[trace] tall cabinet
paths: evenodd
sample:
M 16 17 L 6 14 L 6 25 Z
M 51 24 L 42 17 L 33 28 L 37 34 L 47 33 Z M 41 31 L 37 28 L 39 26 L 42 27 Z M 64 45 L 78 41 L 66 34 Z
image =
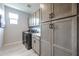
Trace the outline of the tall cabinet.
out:
M 42 14 L 41 21 L 41 56 L 68 56 L 77 55 L 77 18 L 76 14 L 77 16 L 76 4 L 63 4 L 60 3 L 56 4 L 41 4 L 43 5 L 43 9 L 41 6 L 41 16 Z M 50 13 L 53 13 L 53 15 L 50 15 Z M 51 16 L 52 16 L 52 18 L 48 18 Z

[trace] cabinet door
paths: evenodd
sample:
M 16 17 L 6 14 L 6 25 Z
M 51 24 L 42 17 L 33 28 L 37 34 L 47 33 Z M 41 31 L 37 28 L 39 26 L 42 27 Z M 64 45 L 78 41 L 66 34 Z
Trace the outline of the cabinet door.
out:
M 32 36 L 32 49 L 35 49 L 35 43 L 34 40 L 35 40 Z
M 32 16 L 32 26 L 35 26 L 36 24 L 36 15 L 35 14 L 37 13 L 33 13 Z
M 39 25 L 40 21 L 40 10 L 37 10 L 36 13 L 35 21 L 35 25 Z
M 76 52 L 77 54 L 77 48 L 76 50 L 77 46 L 76 43 L 77 45 L 77 32 L 76 34 L 77 28 L 77 22 L 75 21 L 77 21 L 76 17 L 71 17 L 73 18 L 68 18 L 56 21 L 52 22 L 53 23 L 55 28 L 54 30 L 53 37 L 54 35 L 53 40 L 53 44 L 52 45 L 53 51 L 53 55 L 56 56 L 64 56 L 77 55 Z
M 49 26 L 50 22 L 45 22 L 47 23 L 42 23 L 42 25 L 41 32 L 42 30 L 41 35 L 41 55 L 50 56 L 51 54 L 51 42 L 52 36 L 51 38 L 52 34 L 51 29 L 49 29 Z
M 32 47 L 34 51 L 38 54 L 40 54 L 40 50 L 39 52 L 40 46 L 39 48 L 40 43 L 39 39 L 37 39 L 34 37 L 32 37 Z
M 31 16 L 30 14 L 29 21 L 29 26 L 34 26 L 36 21 L 35 18 L 35 14 L 34 12 Z
M 68 3 L 55 3 L 54 6 L 54 15 L 55 15 L 53 19 L 56 18 L 60 18 L 73 15 L 77 14 L 77 10 L 75 9 L 77 9 L 77 5 L 76 4 Z
M 49 3 L 47 4 L 42 4 L 40 5 L 41 9 L 42 19 L 41 21 L 43 22 L 51 20 L 49 19 L 49 15 L 51 12 L 51 4 Z
M 51 56 L 52 55 L 51 46 L 49 42 L 45 41 L 42 41 L 41 39 L 41 56 Z
M 40 50 L 39 46 L 40 44 L 38 39 L 34 40 L 36 41 L 35 46 L 35 50 L 39 55 L 39 48 Z
M 29 21 L 29 26 L 32 26 L 33 25 L 33 21 L 31 20 L 33 20 L 33 16 L 31 15 L 30 14 Z

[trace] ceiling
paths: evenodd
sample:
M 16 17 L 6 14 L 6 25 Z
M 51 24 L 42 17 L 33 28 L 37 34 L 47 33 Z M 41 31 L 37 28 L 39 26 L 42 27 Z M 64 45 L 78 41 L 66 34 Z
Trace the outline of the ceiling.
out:
M 19 10 L 30 14 L 34 12 L 40 8 L 40 4 L 38 3 L 5 3 L 6 6 Z

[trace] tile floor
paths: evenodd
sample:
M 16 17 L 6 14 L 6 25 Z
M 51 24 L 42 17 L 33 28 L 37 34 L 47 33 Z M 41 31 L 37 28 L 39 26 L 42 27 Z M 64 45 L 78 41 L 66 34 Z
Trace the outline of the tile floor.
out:
M 23 44 L 15 44 L 13 45 L 7 46 L 0 48 L 0 56 L 39 56 L 31 49 L 32 50 L 27 50 Z

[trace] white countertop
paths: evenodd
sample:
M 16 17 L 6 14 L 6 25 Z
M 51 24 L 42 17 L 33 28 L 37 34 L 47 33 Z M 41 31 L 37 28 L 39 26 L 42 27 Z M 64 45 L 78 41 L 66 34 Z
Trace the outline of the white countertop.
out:
M 32 35 L 37 36 L 41 37 L 39 36 L 41 36 L 40 33 L 32 33 Z

